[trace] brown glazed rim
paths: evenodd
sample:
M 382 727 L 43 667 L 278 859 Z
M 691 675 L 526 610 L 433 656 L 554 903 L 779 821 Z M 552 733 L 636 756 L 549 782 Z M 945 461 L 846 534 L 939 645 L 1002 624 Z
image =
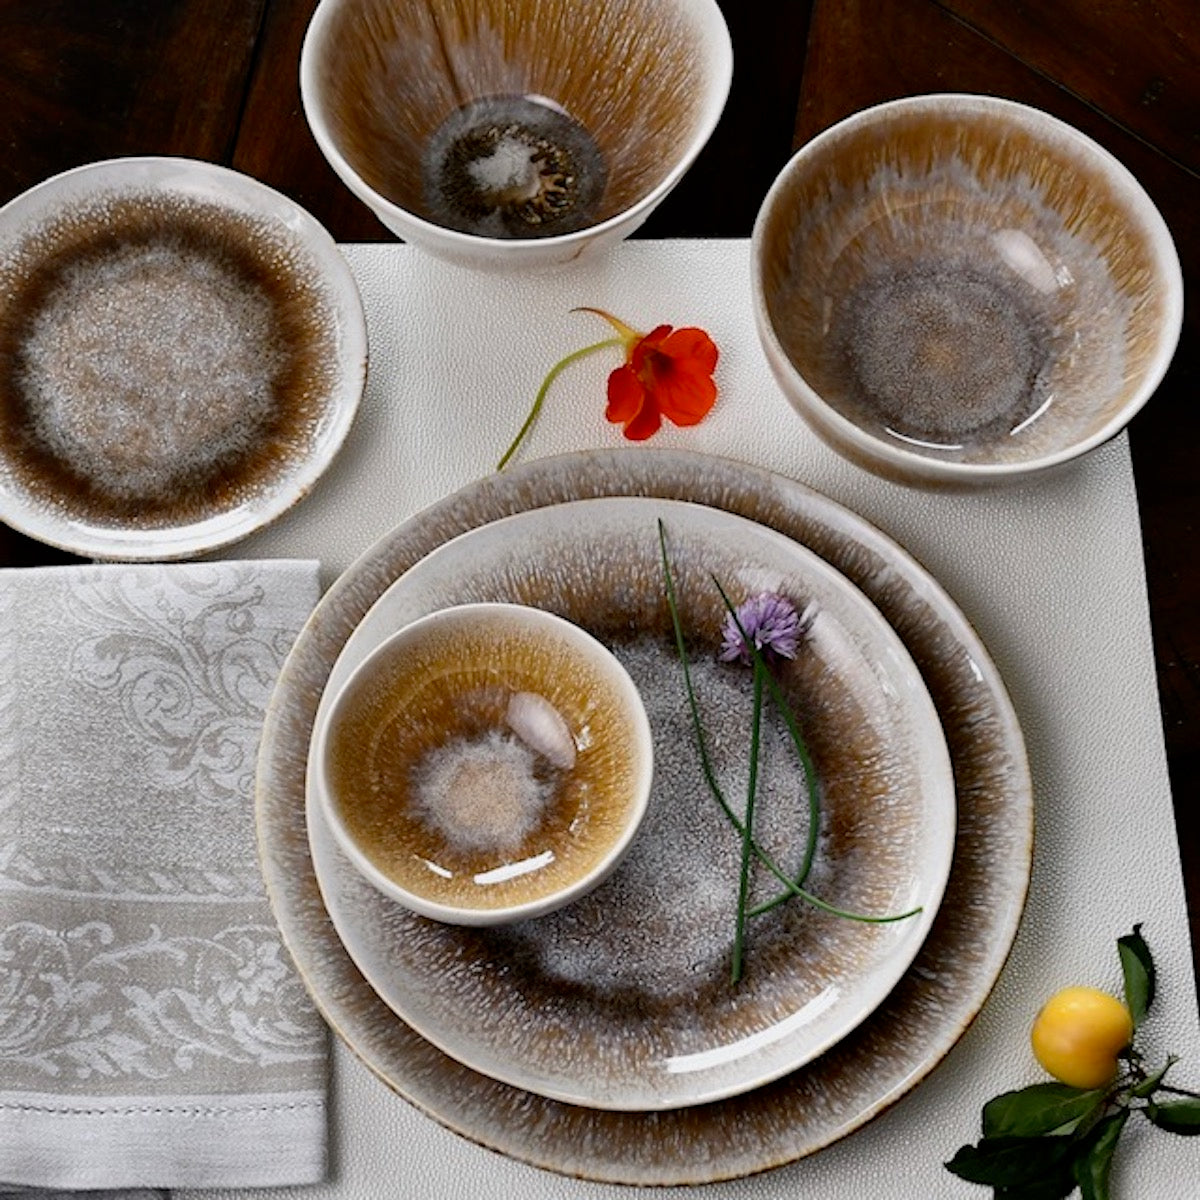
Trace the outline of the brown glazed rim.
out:
M 0 515 L 10 526 L 44 543 L 96 559 L 122 561 L 179 560 L 228 546 L 279 517 L 312 490 L 343 444 L 355 418 L 366 381 L 368 351 L 365 313 L 357 284 L 343 255 L 326 229 L 294 201 L 245 174 L 201 160 L 167 156 L 141 156 L 96 161 L 61 172 L 20 194 L 0 209 L 0 223 L 11 243 L 7 251 L 20 253 L 46 229 L 68 222 L 77 197 L 84 196 L 83 209 L 161 194 L 229 212 L 230 217 L 270 224 L 293 257 L 284 274 L 306 273 L 331 325 L 335 356 L 328 365 L 330 386 L 312 399 L 312 432 L 302 453 L 290 455 L 262 479 L 256 493 L 235 506 L 181 515 L 180 519 L 146 527 L 136 522 L 102 523 L 70 505 L 69 496 L 32 491 L 19 476 L 0 488 Z
M 978 636 L 946 593 L 910 555 L 860 517 L 799 483 L 734 461 L 686 452 L 626 449 L 558 455 L 479 480 L 404 522 L 358 559 L 332 587 L 308 621 L 285 664 L 268 710 L 258 764 L 255 805 L 260 854 L 269 896 L 283 937 L 319 1010 L 353 1053 L 388 1087 L 435 1121 L 481 1146 L 563 1175 L 629 1185 L 692 1185 L 742 1177 L 796 1161 L 847 1135 L 895 1103 L 938 1065 L 974 1020 L 1006 963 L 1026 900 L 1032 856 L 1033 796 L 1023 740 L 1006 688 Z M 314 874 L 305 823 L 305 769 L 312 724 L 325 681 L 341 648 L 373 602 L 414 562 L 457 534 L 510 514 L 561 502 L 607 495 L 637 495 L 690 501 L 732 511 L 795 538 L 841 570 L 874 601 L 912 652 L 942 719 L 955 768 L 960 813 L 954 863 L 944 903 L 913 968 L 867 1023 L 806 1068 L 739 1097 L 695 1108 L 652 1113 L 610 1113 L 562 1104 L 486 1079 L 436 1050 L 398 1020 L 358 973 L 332 929 Z

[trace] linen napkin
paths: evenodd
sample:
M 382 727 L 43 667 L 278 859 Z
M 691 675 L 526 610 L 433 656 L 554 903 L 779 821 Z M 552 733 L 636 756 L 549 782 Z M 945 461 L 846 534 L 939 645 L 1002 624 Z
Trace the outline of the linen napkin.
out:
M 307 1183 L 325 1176 L 327 1036 L 290 962 L 270 913 L 257 863 L 253 808 L 255 755 L 267 701 L 284 657 L 319 596 L 318 563 L 307 561 L 61 567 L 0 572 L 0 1183 L 55 1188 L 229 1187 Z

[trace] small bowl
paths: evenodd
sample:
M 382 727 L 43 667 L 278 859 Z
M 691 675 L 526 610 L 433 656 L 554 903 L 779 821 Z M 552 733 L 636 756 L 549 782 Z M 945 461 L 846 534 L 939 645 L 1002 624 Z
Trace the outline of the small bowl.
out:
M 891 102 L 861 112 L 824 131 L 795 154 L 771 187 L 756 221 L 752 241 L 754 307 L 761 341 L 772 370 L 789 401 L 831 447 L 862 467 L 899 482 L 937 487 L 993 484 L 1072 460 L 1116 435 L 1152 395 L 1174 354 L 1182 322 L 1182 277 L 1172 238 L 1151 200 L 1125 167 L 1077 130 L 1035 109 L 986 96 L 930 95 Z
M 539 609 L 508 603 L 479 603 L 443 609 L 403 627 L 367 656 L 337 694 L 314 738 L 314 792 L 337 843 L 358 871 L 382 893 L 423 916 L 458 925 L 494 925 L 542 915 L 587 893 L 608 876 L 625 855 L 646 812 L 654 768 L 650 725 L 637 689 L 621 664 L 603 644 L 571 622 Z
M 616 243 L 636 230 L 681 178 L 711 134 L 723 110 L 732 74 L 732 50 L 727 28 L 715 0 L 614 0 L 600 5 L 564 0 L 480 0 L 468 9 L 450 0 L 321 0 L 305 37 L 300 70 L 303 107 L 316 141 L 341 180 L 397 235 L 447 260 L 483 269 L 518 269 L 562 264 Z

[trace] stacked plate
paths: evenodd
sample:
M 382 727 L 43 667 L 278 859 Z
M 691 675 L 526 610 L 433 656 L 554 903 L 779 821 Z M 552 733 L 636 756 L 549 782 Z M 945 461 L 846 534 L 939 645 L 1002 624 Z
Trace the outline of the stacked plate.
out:
M 1001 680 L 978 638 L 936 582 L 897 546 L 852 513 L 800 485 L 727 461 L 683 454 L 616 451 L 548 459 L 474 485 L 407 521 L 360 559 L 327 594 L 287 660 L 265 727 L 258 774 L 258 828 L 268 887 L 284 937 L 319 1008 L 356 1054 L 399 1094 L 462 1135 L 519 1159 L 573 1176 L 631 1184 L 688 1184 L 737 1177 L 795 1160 L 851 1132 L 914 1086 L 953 1046 L 989 993 L 1014 937 L 1029 880 L 1032 802 L 1022 739 Z M 433 609 L 479 600 L 511 600 L 556 610 L 608 641 L 640 684 L 655 731 L 656 771 L 651 815 L 629 860 L 598 892 L 555 915 L 496 931 L 449 927 L 414 916 L 375 893 L 341 857 L 305 791 L 309 745 L 325 699 L 368 650 L 397 628 Z M 660 521 L 675 573 L 712 760 L 723 779 L 738 777 L 749 742 L 748 678 L 716 663 L 722 607 L 713 576 L 736 596 L 776 590 L 818 614 L 786 681 L 818 763 L 824 813 L 811 889 L 840 908 L 879 915 L 920 908 L 907 920 L 864 925 L 792 900 L 752 923 L 744 982 L 732 986 L 728 970 L 738 843 L 703 784 L 666 602 L 659 543 Z M 762 833 L 786 859 L 807 819 L 800 769 L 767 738 L 773 812 Z

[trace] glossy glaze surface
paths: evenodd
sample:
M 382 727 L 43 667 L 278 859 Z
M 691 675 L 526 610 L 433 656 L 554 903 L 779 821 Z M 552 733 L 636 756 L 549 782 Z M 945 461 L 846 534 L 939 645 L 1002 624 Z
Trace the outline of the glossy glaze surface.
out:
M 259 767 L 258 826 L 268 889 L 286 941 L 325 1017 L 373 1071 L 417 1107 L 465 1136 L 508 1155 L 566 1174 L 623 1183 L 682 1184 L 733 1178 L 798 1159 L 851 1132 L 907 1092 L 945 1056 L 978 1011 L 1005 961 L 1024 902 L 1031 867 L 1032 799 L 1023 742 L 1007 693 L 981 641 L 937 583 L 894 543 L 844 508 L 797 483 L 730 461 L 669 451 L 582 453 L 536 462 L 471 486 L 408 521 L 363 556 L 327 595 L 288 660 L 267 721 Z M 334 662 L 363 616 L 388 587 L 425 555 L 458 534 L 505 516 L 566 501 L 606 495 L 637 495 L 682 499 L 735 512 L 805 544 L 851 579 L 874 602 L 911 652 L 941 718 L 955 773 L 959 821 L 952 870 L 939 914 L 916 960 L 884 1004 L 855 1031 L 810 1065 L 752 1092 L 710 1105 L 649 1114 L 601 1112 L 538 1097 L 465 1068 L 409 1029 L 368 986 L 335 934 L 315 876 L 304 815 L 305 772 L 313 719 Z
M 884 104 L 849 118 L 804 146 L 781 173 L 763 205 L 755 231 L 755 287 L 759 328 L 773 369 L 788 399 L 834 447 L 867 467 L 906 482 L 991 483 L 1067 460 L 1113 436 L 1150 397 L 1170 362 L 1183 318 L 1180 268 L 1169 233 L 1149 198 L 1124 166 L 1077 131 L 1037 110 L 986 96 L 933 95 Z
M 678 182 L 708 138 L 722 111 L 731 75 L 730 40 L 719 8 L 709 0 L 626 0 L 583 7 L 558 0 L 471 0 L 322 0 L 306 35 L 300 73 L 305 114 L 321 149 L 338 175 L 390 230 L 441 257 L 483 270 L 564 264 L 628 236 Z
M 953 779 L 937 715 L 907 651 L 873 607 L 823 560 L 767 529 L 707 507 L 616 497 L 538 509 L 461 536 L 417 564 L 389 589 L 359 626 L 330 677 L 331 690 L 389 632 L 449 603 L 520 600 L 565 615 L 608 643 L 638 685 L 653 730 L 655 775 L 647 819 L 627 859 L 600 888 L 555 914 L 483 935 L 422 921 L 370 894 L 332 851 L 310 789 L 310 829 L 318 878 L 341 939 L 376 990 L 413 1027 L 457 1058 L 497 1078 L 568 1102 L 615 1109 L 648 1110 L 702 1103 L 746 1090 L 806 1063 L 864 1019 L 903 974 L 935 918 L 955 836 Z M 714 576 L 736 604 L 764 590 L 782 595 L 813 615 L 793 661 L 776 664 L 776 677 L 813 757 L 820 810 L 809 892 L 842 910 L 875 916 L 921 910 L 905 920 L 879 925 L 847 920 L 796 900 L 753 919 L 747 932 L 744 977 L 730 982 L 741 839 L 707 789 L 667 607 L 657 523 L 662 520 L 710 768 L 733 810 L 744 811 L 752 713 L 750 671 L 719 659 L 724 611 Z M 776 705 L 766 705 L 754 824 L 759 842 L 790 875 L 802 861 L 809 824 L 807 780 Z M 776 898 L 782 885 L 762 867 L 751 873 L 750 907 Z
M 308 490 L 340 445 L 356 411 L 365 372 L 365 324 L 356 286 L 329 235 L 290 201 L 243 176 L 208 164 L 174 159 L 126 159 L 84 167 L 48 181 L 13 201 L 0 214 L 5 249 L 0 259 L 0 388 L 5 414 L 0 439 L 0 514 L 11 524 L 56 545 L 100 558 L 180 558 L 233 541 L 282 512 Z
M 454 600 L 387 627 L 387 633 L 331 680 L 314 740 L 310 796 L 353 870 L 388 900 L 438 922 L 475 926 L 529 920 L 572 901 L 599 884 L 624 857 L 646 814 L 653 768 L 652 739 L 641 696 L 619 661 L 578 625 L 539 608 L 505 602 L 498 596 L 478 604 Z M 362 896 L 363 909 L 379 909 L 379 897 Z

